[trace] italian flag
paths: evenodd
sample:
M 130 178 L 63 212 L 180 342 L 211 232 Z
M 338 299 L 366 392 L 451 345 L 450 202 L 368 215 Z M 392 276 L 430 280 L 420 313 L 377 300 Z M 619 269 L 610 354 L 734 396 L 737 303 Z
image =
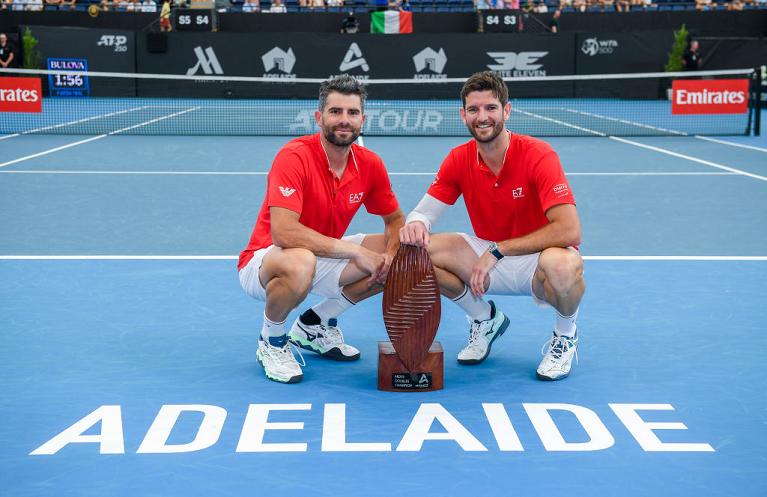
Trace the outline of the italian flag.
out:
M 399 34 L 406 33 L 412 33 L 412 12 L 396 11 L 384 11 L 382 12 L 375 12 L 371 13 L 371 33 Z

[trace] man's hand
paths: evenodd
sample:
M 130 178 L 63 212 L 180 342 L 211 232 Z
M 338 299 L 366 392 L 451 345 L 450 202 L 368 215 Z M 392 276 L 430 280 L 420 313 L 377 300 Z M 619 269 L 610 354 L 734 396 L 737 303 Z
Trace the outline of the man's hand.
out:
M 420 247 L 427 247 L 429 242 L 429 233 L 424 223 L 420 221 L 414 221 L 407 224 L 400 229 L 400 243 L 405 244 L 414 245 Z
M 375 252 L 360 246 L 358 252 L 352 259 L 358 267 L 370 275 L 367 281 L 368 287 L 372 286 L 381 280 L 385 281 L 386 274 L 391 263 L 391 258 L 386 264 L 386 256 Z
M 473 266 L 470 279 L 470 288 L 474 296 L 481 297 L 485 292 L 485 281 L 489 272 L 495 265 L 498 261 L 494 255 L 489 252 L 485 252 Z

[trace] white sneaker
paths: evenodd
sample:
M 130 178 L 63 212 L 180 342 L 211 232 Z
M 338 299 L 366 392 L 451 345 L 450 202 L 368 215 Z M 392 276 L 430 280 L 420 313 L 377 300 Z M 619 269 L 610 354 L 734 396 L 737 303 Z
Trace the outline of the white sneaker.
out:
M 537 377 L 542 380 L 549 381 L 553 381 L 565 378 L 569 375 L 573 358 L 577 359 L 577 345 L 578 339 L 577 334 L 572 338 L 563 336 L 559 336 L 554 333 L 550 341 L 544 344 L 541 351 L 544 356 L 544 358 L 537 369 Z M 548 351 L 545 350 L 548 345 Z
M 470 320 L 471 326 L 468 345 L 458 354 L 458 363 L 466 365 L 472 365 L 481 363 L 489 355 L 492 344 L 497 338 L 503 334 L 509 325 L 510 321 L 502 312 L 496 310 L 495 305 L 493 301 L 489 301 L 491 308 L 491 315 L 490 319 L 483 321 Z
M 327 327 L 323 324 L 313 325 L 307 325 L 298 318 L 293 324 L 289 333 L 289 340 L 295 345 L 304 349 L 318 353 L 324 357 L 339 361 L 353 361 L 360 358 L 360 351 L 356 348 L 345 343 L 342 332 L 337 326 L 337 320 L 334 318 L 329 319 Z
M 290 345 L 285 337 L 274 337 L 267 341 L 260 338 L 257 353 L 257 359 L 264 369 L 266 377 L 274 381 L 286 383 L 296 383 L 301 381 L 303 376 L 301 368 L 290 349 Z

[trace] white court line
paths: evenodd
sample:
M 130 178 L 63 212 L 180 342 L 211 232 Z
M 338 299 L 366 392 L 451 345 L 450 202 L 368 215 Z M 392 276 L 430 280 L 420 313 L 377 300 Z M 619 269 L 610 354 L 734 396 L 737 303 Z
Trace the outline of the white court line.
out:
M 763 181 L 767 181 L 767 177 L 754 174 L 741 170 L 720 164 L 683 154 L 678 153 L 665 149 L 613 136 L 607 138 L 617 141 L 639 147 L 644 148 L 665 154 L 684 159 L 727 171 L 746 176 Z
M 143 106 L 99 115 L 58 124 L 29 130 L 1 137 L 0 140 L 28 134 L 36 133 L 62 127 L 108 117 L 110 117 L 147 108 L 147 106 Z
M 516 112 L 532 117 L 540 119 L 546 121 L 555 123 L 563 126 L 568 127 L 589 133 L 598 136 L 603 137 L 607 137 L 606 134 L 582 127 L 569 123 L 559 120 L 543 116 L 530 112 L 512 108 L 512 112 Z
M 689 136 L 688 134 L 679 131 L 643 124 L 638 122 L 615 118 L 613 118 L 588 112 L 564 108 L 565 111 L 605 120 L 611 121 L 638 127 L 674 134 L 682 136 Z
M 94 171 L 72 170 L 0 170 L 0 174 L 48 174 L 55 175 L 59 174 L 70 175 L 176 175 L 245 176 L 266 176 L 269 172 L 229 171 Z M 568 172 L 566 176 L 736 176 L 740 174 L 732 172 Z M 431 177 L 435 176 L 437 172 L 388 172 L 389 176 L 426 176 Z
M 79 260 L 135 260 L 139 261 L 152 260 L 174 260 L 197 261 L 220 260 L 237 260 L 239 255 L 106 255 L 0 255 L 0 260 L 45 260 L 56 261 Z M 678 256 L 633 256 L 629 255 L 607 256 L 591 256 L 585 255 L 583 260 L 604 261 L 758 261 L 762 262 L 767 261 L 767 256 L 702 256 L 698 255 Z
M 0 163 L 0 168 L 28 160 L 34 158 L 46 155 L 69 148 L 117 134 L 135 128 L 148 125 L 166 119 L 172 118 L 193 111 L 197 110 L 201 107 L 193 107 L 176 113 L 146 121 L 142 123 L 110 132 L 105 134 L 99 135 L 72 143 L 57 147 L 9 161 L 4 163 Z
M 609 136 L 599 132 L 567 123 L 554 119 L 528 112 L 515 110 L 526 115 L 566 126 L 588 132 L 595 135 L 604 137 L 627 144 L 647 149 L 710 166 L 763 181 L 767 181 L 767 177 L 754 174 L 741 170 L 720 164 L 687 155 L 681 154 L 665 149 L 648 145 L 614 136 Z
M 695 138 L 720 144 L 736 147 L 759 151 L 763 152 L 767 152 L 767 148 L 757 147 L 728 141 L 716 139 L 711 138 L 698 135 L 695 135 Z

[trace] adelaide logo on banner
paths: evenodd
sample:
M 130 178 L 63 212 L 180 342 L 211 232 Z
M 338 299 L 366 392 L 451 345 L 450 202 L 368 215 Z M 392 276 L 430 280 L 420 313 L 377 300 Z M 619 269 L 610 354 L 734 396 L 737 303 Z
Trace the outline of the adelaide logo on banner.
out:
M 672 86 L 673 97 L 672 104 L 672 114 L 740 114 L 748 112 L 748 99 L 749 79 L 728 79 L 726 80 L 674 80 Z
M 42 112 L 42 94 L 40 78 L 0 77 L 0 112 L 27 112 L 38 113 Z

